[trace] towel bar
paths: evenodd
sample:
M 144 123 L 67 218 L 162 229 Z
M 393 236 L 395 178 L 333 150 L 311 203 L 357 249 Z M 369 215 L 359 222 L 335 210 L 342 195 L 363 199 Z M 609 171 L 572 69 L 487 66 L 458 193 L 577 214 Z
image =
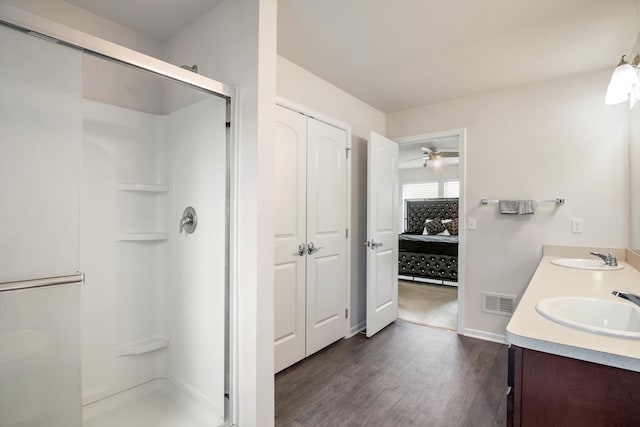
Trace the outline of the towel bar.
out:
M 84 283 L 84 273 L 79 272 L 72 275 L 33 279 L 8 282 L 0 282 L 0 292 L 11 291 L 22 289 L 36 288 L 67 284 L 80 284 Z
M 540 200 L 536 200 L 537 203 L 554 203 L 557 205 L 562 205 L 566 202 L 564 198 L 556 198 L 554 199 Z M 495 204 L 496 204 L 500 201 L 496 199 L 488 199 L 484 198 L 480 201 L 482 205 Z

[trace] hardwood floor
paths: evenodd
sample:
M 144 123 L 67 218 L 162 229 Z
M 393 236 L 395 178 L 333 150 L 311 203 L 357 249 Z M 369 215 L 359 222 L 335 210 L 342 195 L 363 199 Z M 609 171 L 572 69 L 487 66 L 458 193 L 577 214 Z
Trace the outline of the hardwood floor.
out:
M 503 345 L 460 336 L 453 332 L 421 326 L 401 321 L 397 321 L 369 339 L 361 335 L 340 341 L 276 375 L 275 386 L 275 426 L 315 427 L 324 426 L 425 426 L 448 427 L 461 426 L 496 427 L 506 425 L 507 348 Z

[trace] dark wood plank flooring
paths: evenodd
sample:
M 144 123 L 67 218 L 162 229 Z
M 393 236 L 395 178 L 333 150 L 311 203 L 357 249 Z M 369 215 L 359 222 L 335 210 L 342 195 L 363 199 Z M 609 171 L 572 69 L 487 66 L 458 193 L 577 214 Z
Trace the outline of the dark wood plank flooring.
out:
M 338 342 L 276 375 L 275 384 L 275 426 L 315 427 L 324 426 L 427 426 L 444 427 L 465 426 L 494 427 L 506 425 L 507 348 L 503 345 L 460 336 L 452 332 L 397 321 L 370 339 L 360 335 Z

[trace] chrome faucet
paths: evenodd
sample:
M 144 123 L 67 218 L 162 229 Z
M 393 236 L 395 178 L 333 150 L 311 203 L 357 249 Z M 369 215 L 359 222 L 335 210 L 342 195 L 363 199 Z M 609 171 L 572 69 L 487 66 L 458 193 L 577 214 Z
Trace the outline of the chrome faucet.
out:
M 640 306 L 640 296 L 631 293 L 626 291 L 619 291 L 617 290 L 612 292 L 612 295 L 625 299 L 639 306 Z
M 601 254 L 597 252 L 590 252 L 590 254 L 598 257 L 602 259 L 605 265 L 610 266 L 614 266 L 614 267 L 618 265 L 617 260 L 617 258 L 610 252 L 606 255 Z

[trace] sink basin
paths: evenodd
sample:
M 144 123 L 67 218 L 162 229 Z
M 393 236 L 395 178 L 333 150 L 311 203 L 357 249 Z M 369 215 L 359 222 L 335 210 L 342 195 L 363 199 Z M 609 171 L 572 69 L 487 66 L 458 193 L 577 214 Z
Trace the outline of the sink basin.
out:
M 640 308 L 632 303 L 612 301 L 603 299 L 580 297 L 551 297 L 540 300 L 536 305 L 536 311 L 544 317 L 557 323 L 577 329 L 600 334 L 626 338 L 640 339 Z
M 558 259 L 554 259 L 550 261 L 553 264 L 565 267 L 573 268 L 577 269 L 594 270 L 604 271 L 609 270 L 618 270 L 623 269 L 623 266 L 620 264 L 616 266 L 611 266 L 605 265 L 603 261 L 599 259 L 589 259 L 567 258 L 560 258 Z

